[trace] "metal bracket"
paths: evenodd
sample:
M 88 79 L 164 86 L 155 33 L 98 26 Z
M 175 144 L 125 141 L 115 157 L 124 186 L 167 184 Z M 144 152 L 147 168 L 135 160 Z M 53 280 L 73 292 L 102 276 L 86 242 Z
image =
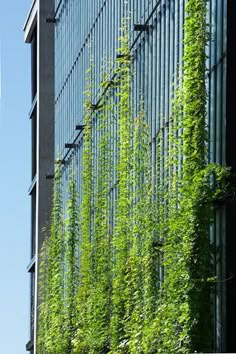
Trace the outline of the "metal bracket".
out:
M 57 164 L 65 165 L 66 163 L 67 162 L 63 159 L 64 160 L 57 160 L 56 163 Z
M 82 131 L 86 126 L 87 125 L 76 125 L 76 128 L 74 129 Z
M 46 18 L 46 23 L 55 24 L 56 24 L 57 20 L 56 18 Z
M 34 345 L 32 338 L 31 341 L 30 339 L 26 345 L 26 351 L 31 351 L 33 349 Z
M 94 111 L 99 109 L 102 108 L 102 105 L 96 104 L 91 104 L 90 109 Z
M 144 32 L 145 31 L 147 32 L 149 30 L 150 26 L 151 25 L 143 24 L 134 24 L 134 31 Z
M 116 58 L 119 59 L 126 58 L 127 60 L 131 60 L 132 57 L 130 55 L 124 54 L 117 54 Z
M 33 273 L 35 270 L 35 255 L 31 260 L 27 268 L 27 272 L 29 273 Z
M 54 174 L 46 174 L 46 179 L 52 179 L 50 180 L 54 179 Z
M 77 144 L 73 143 L 66 143 L 65 146 L 65 148 L 72 149 L 72 148 L 76 148 L 77 146 Z
M 110 86 L 115 86 L 116 84 L 117 83 L 113 80 L 110 80 L 108 84 Z

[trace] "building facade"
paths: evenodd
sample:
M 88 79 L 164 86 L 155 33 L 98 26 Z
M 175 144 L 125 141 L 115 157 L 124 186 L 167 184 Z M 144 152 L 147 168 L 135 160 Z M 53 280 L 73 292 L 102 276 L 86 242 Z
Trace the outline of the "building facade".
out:
M 37 322 L 37 285 L 37 259 L 44 235 L 40 232 L 49 220 L 50 201 L 52 190 L 52 181 L 44 179 L 47 173 L 53 174 L 54 161 L 58 158 L 61 164 L 63 187 L 62 195 L 65 209 L 68 195 L 68 182 L 70 178 L 70 166 L 76 166 L 76 180 L 79 197 L 77 202 L 81 206 L 83 191 L 83 130 L 85 123 L 86 91 L 90 90 L 90 100 L 95 112 L 91 127 L 93 140 L 94 171 L 98 171 L 96 156 L 99 157 L 99 127 L 97 109 L 104 96 L 116 103 L 117 95 L 116 90 L 112 93 L 100 84 L 104 81 L 114 82 L 120 45 L 121 27 L 125 19 L 132 60 L 132 117 L 138 117 L 142 105 L 148 126 L 150 153 L 152 164 L 152 179 L 156 181 L 158 158 L 158 138 L 162 135 L 163 153 L 163 167 L 168 155 L 169 128 L 172 112 L 172 102 L 177 78 L 182 76 L 184 46 L 185 2 L 181 0 L 177 1 L 137 0 L 55 0 L 55 6 L 53 10 L 53 1 L 39 0 L 34 2 L 25 26 L 25 41 L 32 44 L 32 107 L 30 115 L 32 120 L 32 184 L 30 191 L 32 202 L 32 261 L 29 269 L 32 273 L 32 310 L 35 330 Z M 235 141 L 233 91 L 235 73 L 234 62 L 236 54 L 232 44 L 234 40 L 236 32 L 233 20 L 236 9 L 233 1 L 219 0 L 212 0 L 207 3 L 210 40 L 206 47 L 207 57 L 206 83 L 208 96 L 207 103 L 208 162 L 231 167 L 233 172 L 236 165 L 234 150 Z M 235 242 L 233 225 L 235 208 L 232 197 L 230 201 L 226 200 L 215 210 L 214 219 L 209 231 L 209 236 L 215 248 L 213 263 L 216 280 L 212 300 L 212 314 L 214 350 L 220 352 L 232 352 L 236 350 L 233 333 L 235 325 L 235 296 L 236 288 L 234 275 L 236 264 L 233 253 Z M 119 124 L 115 118 L 117 114 L 114 110 L 109 116 L 109 144 L 112 162 L 116 161 L 119 150 L 117 143 Z M 115 168 L 109 182 L 110 223 L 114 228 L 117 203 L 117 176 Z M 37 331 L 32 329 L 31 337 L 36 343 Z M 162 181 L 169 178 L 163 171 Z
M 44 230 L 50 222 L 50 210 L 52 194 L 52 181 L 45 179 L 54 161 L 54 32 L 52 27 L 45 26 L 47 16 L 50 11 L 54 11 L 54 1 L 48 1 L 34 0 L 32 4 L 24 26 L 24 39 L 31 47 L 31 83 L 32 101 L 29 114 L 31 125 L 32 156 L 31 185 L 29 189 L 29 193 L 31 200 L 31 242 L 30 261 L 27 269 L 30 274 L 30 338 L 25 348 L 32 353 L 36 352 L 34 345 L 36 336 L 37 318 L 38 296 L 37 283 L 38 285 L 38 256 L 45 234 Z

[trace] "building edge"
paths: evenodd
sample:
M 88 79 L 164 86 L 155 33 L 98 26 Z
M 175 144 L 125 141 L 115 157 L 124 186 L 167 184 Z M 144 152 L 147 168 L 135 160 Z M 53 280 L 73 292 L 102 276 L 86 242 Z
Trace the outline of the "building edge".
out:
M 41 246 L 47 234 L 43 230 L 45 226 L 50 224 L 51 204 L 53 185 L 52 180 L 46 179 L 46 176 L 53 167 L 54 161 L 54 26 L 45 20 L 54 14 L 54 0 L 34 0 L 31 6 L 23 28 L 24 34 L 24 41 L 31 45 L 31 78 L 32 106 L 30 110 L 30 115 L 32 130 L 32 183 L 29 193 L 31 197 L 31 258 L 30 262 L 31 266 L 27 268 L 31 275 L 31 309 L 30 313 L 31 323 L 31 330 L 30 339 L 26 346 L 26 350 L 32 353 L 36 354 L 37 340 L 38 308 L 39 304 L 38 291 L 39 256 Z

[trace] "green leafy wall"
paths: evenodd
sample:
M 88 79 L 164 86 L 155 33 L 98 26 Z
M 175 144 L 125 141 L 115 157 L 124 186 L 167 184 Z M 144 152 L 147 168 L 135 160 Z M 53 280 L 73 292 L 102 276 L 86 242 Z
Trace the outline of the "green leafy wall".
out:
M 120 44 L 113 80 L 109 80 L 109 69 L 105 70 L 101 89 L 107 88 L 98 107 L 93 105 L 94 63 L 87 73 L 87 88 L 85 94 L 82 166 L 82 190 L 79 196 L 77 191 L 76 174 L 72 169 L 69 185 L 66 213 L 63 212 L 62 182 L 60 164 L 56 164 L 52 218 L 50 231 L 41 253 L 38 353 L 189 353 L 195 351 L 213 351 L 211 300 L 213 287 L 217 280 L 214 274 L 212 256 L 215 251 L 209 237 L 209 227 L 213 220 L 215 201 L 223 198 L 227 187 L 228 170 L 217 164 L 209 164 L 206 116 L 207 97 L 206 86 L 206 49 L 209 38 L 209 29 L 206 22 L 207 6 L 205 0 L 188 0 L 185 7 L 184 46 L 183 63 L 176 74 L 170 115 L 167 127 L 161 126 L 155 145 L 156 163 L 153 167 L 150 130 L 145 108 L 145 97 L 139 96 L 139 110 L 136 116 L 133 110 L 133 61 L 128 34 L 128 22 L 124 21 L 119 40 Z M 116 127 L 115 134 L 110 131 L 111 124 Z M 115 189 L 115 196 L 110 192 Z M 107 68 L 111 67 L 107 60 Z

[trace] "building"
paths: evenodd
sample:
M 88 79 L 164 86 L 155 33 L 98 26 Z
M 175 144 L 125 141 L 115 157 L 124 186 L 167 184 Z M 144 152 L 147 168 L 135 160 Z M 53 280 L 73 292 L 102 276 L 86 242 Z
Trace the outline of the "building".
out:
M 105 94 L 100 84 L 105 78 L 111 83 L 114 79 L 114 70 L 117 66 L 117 57 L 122 19 L 129 17 L 128 29 L 132 58 L 132 82 L 133 116 L 138 116 L 140 109 L 140 101 L 144 101 L 144 108 L 149 128 L 150 148 L 152 159 L 152 172 L 155 177 L 157 161 L 157 143 L 159 132 L 164 131 L 163 136 L 164 144 L 168 144 L 167 132 L 171 115 L 174 79 L 181 69 L 183 57 L 183 31 L 185 19 L 184 1 L 130 0 L 90 0 L 85 2 L 77 0 L 56 0 L 54 12 L 52 1 L 34 1 L 25 26 L 25 40 L 32 44 L 32 76 L 33 104 L 31 115 L 38 123 L 36 129 L 32 118 L 33 140 L 33 148 L 37 145 L 36 164 L 33 157 L 33 182 L 30 192 L 32 196 L 32 211 L 36 207 L 36 214 L 32 237 L 35 241 L 36 259 L 29 268 L 37 272 L 37 259 L 43 236 L 40 231 L 48 221 L 48 214 L 50 209 L 51 181 L 45 179 L 46 174 L 53 169 L 55 159 L 59 156 L 62 164 L 63 198 L 65 208 L 70 165 L 77 166 L 77 182 L 80 205 L 83 188 L 83 129 L 85 121 L 84 94 L 88 86 L 86 73 L 90 69 L 91 103 L 95 112 L 92 125 L 93 143 L 93 156 L 99 156 L 97 141 L 99 140 L 96 110 L 101 102 L 101 97 Z M 211 0 L 208 4 L 208 16 L 210 25 L 211 39 L 206 49 L 208 54 L 206 80 L 208 95 L 207 113 L 209 162 L 230 166 L 234 172 L 236 164 L 234 151 L 235 137 L 233 90 L 236 72 L 234 66 L 236 53 L 233 44 L 236 33 L 234 24 L 235 8 L 233 1 Z M 235 241 L 233 224 L 234 220 L 235 206 L 232 201 L 226 200 L 216 209 L 213 223 L 210 229 L 210 237 L 217 250 L 214 255 L 214 273 L 217 278 L 212 304 L 213 342 L 215 351 L 224 352 L 236 351 L 234 336 L 235 320 L 236 265 L 234 257 Z M 114 171 L 110 183 L 110 197 L 111 224 L 114 225 L 114 218 L 117 196 L 117 176 Z M 116 160 L 118 149 L 112 145 L 115 141 L 119 127 L 116 121 L 109 118 L 110 147 L 112 152 L 112 161 Z M 34 308 L 37 308 L 37 286 L 35 291 Z M 34 329 L 37 323 L 37 311 L 34 310 Z M 115 93 L 106 96 L 114 100 Z M 55 62 L 53 62 L 53 48 L 55 48 Z M 38 39 L 36 51 L 34 36 Z M 35 343 L 37 338 L 37 329 L 34 333 Z M 98 168 L 94 159 L 94 169 Z M 39 60 L 34 65 L 36 56 Z M 33 100 L 37 91 L 37 99 Z M 45 104 L 46 99 L 50 100 Z
M 31 48 L 31 82 L 32 102 L 29 114 L 32 132 L 32 163 L 31 178 L 32 182 L 29 189 L 29 193 L 31 200 L 31 248 L 29 265 L 27 269 L 30 274 L 31 282 L 30 302 L 31 306 L 30 331 L 30 338 L 26 347 L 32 354 L 34 351 L 34 344 L 36 333 L 35 329 L 37 321 L 37 295 L 38 253 L 44 238 L 44 234 L 43 230 L 49 222 L 52 188 L 52 182 L 45 177 L 52 165 L 54 160 L 54 32 L 52 26 L 45 26 L 45 20 L 49 11 L 53 11 L 53 1 L 43 0 L 33 1 L 24 26 L 24 38 L 25 42 L 30 44 Z

